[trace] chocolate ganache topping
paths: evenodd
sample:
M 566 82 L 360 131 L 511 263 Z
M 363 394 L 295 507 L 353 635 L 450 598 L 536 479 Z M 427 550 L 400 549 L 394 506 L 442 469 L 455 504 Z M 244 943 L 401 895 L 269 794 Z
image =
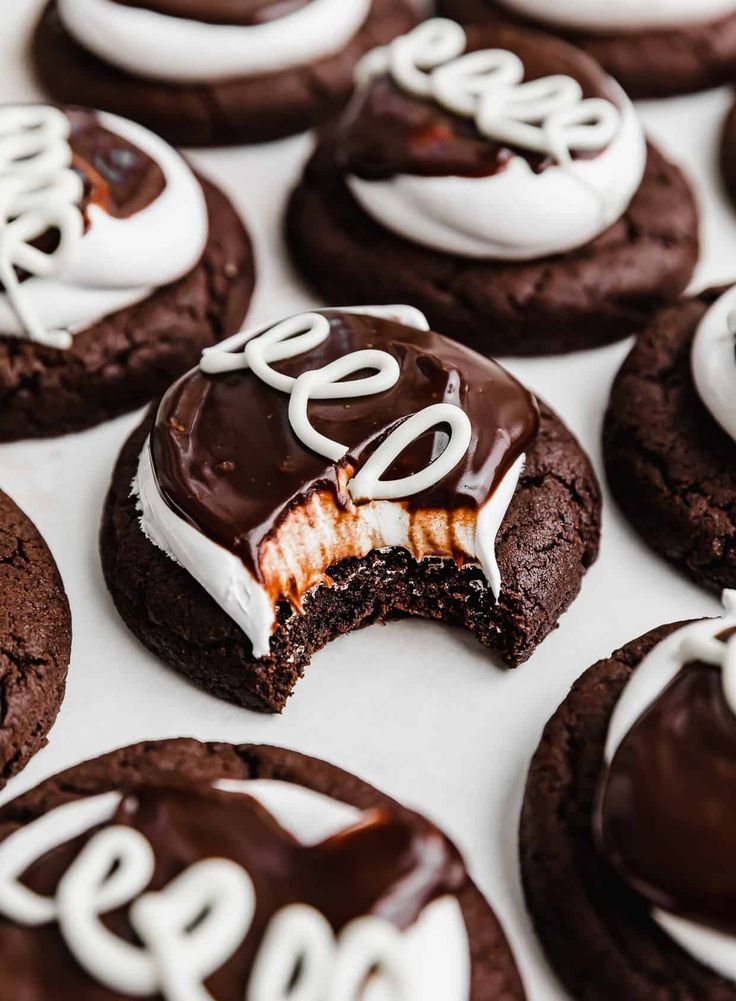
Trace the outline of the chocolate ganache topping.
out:
M 535 172 L 540 172 L 557 162 L 550 156 L 483 135 L 472 118 L 452 113 L 435 100 L 407 92 L 388 74 L 379 74 L 358 90 L 338 126 L 334 145 L 336 164 L 342 172 L 367 180 L 385 180 L 397 175 L 486 177 L 501 172 L 513 156 L 523 157 Z M 467 54 L 492 49 L 506 50 L 521 58 L 526 83 L 560 75 L 569 76 L 580 84 L 584 98 L 603 99 L 618 107 L 620 102 L 612 81 L 598 66 L 569 47 L 548 44 L 535 35 L 513 28 L 494 26 L 492 30 L 472 27 L 467 29 Z M 571 148 L 573 160 L 600 155 L 604 150 L 584 151 Z
M 94 111 L 71 108 L 65 111 L 71 123 L 70 145 L 73 155 L 73 166 L 83 178 L 85 191 L 82 211 L 90 204 L 95 204 L 117 219 L 129 218 L 155 201 L 164 190 L 166 183 L 161 167 L 140 149 L 122 137 L 104 128 Z
M 434 404 L 450 404 L 466 413 L 472 428 L 469 447 L 453 470 L 427 489 L 399 502 L 413 519 L 423 512 L 468 512 L 472 518 L 491 498 L 513 464 L 527 449 L 538 429 L 538 410 L 532 395 L 498 365 L 433 332 L 403 325 L 395 320 L 336 311 L 328 313 L 330 335 L 315 349 L 273 366 L 293 378 L 362 349 L 379 349 L 398 361 L 398 381 L 386 391 L 360 398 L 309 400 L 309 418 L 317 431 L 348 448 L 345 458 L 333 463 L 305 446 L 295 434 L 289 418 L 290 397 L 272 388 L 248 370 L 212 376 L 197 370 L 185 376 L 163 397 L 151 435 L 151 455 L 158 485 L 166 504 L 187 522 L 239 557 L 257 580 L 270 587 L 262 566 L 262 550 L 295 508 L 317 497 L 347 523 L 354 505 L 345 485 L 403 419 Z M 399 478 L 427 467 L 448 441 L 443 428 L 434 428 L 417 437 L 389 467 L 383 479 Z M 297 590 L 301 593 L 317 581 L 309 580 Z M 430 550 L 425 555 L 462 555 Z M 298 606 L 299 593 L 287 595 Z M 353 555 L 349 547 L 341 556 Z
M 372 810 L 364 812 L 357 823 L 316 844 L 302 844 L 255 799 L 244 793 L 172 783 L 170 786 L 134 786 L 125 792 L 110 820 L 47 852 L 37 845 L 35 861 L 18 876 L 21 885 L 49 900 L 60 900 L 66 879 L 69 912 L 80 915 L 90 902 L 74 896 L 101 878 L 114 881 L 114 873 L 97 873 L 87 860 L 88 876 L 69 888 L 69 875 L 102 836 L 132 830 L 143 836 L 153 855 L 152 878 L 139 880 L 137 893 L 118 893 L 123 902 L 111 910 L 103 906 L 93 920 L 116 941 L 134 948 L 134 958 L 119 954 L 121 968 L 133 969 L 164 930 L 155 924 L 143 943 L 130 919 L 141 894 L 172 890 L 175 881 L 208 861 L 234 863 L 252 887 L 253 911 L 234 939 L 234 948 L 219 959 L 201 955 L 196 962 L 209 965 L 203 986 L 216 1001 L 243 1001 L 257 960 L 268 930 L 282 943 L 275 958 L 281 966 L 296 961 L 292 945 L 275 932 L 272 920 L 295 905 L 307 905 L 325 918 L 336 935 L 355 919 L 374 915 L 402 931 L 413 925 L 427 906 L 440 897 L 457 893 L 467 879 L 460 855 L 436 828 L 416 815 L 401 811 Z M 55 921 L 52 914 L 34 926 L 0 914 L 0 956 L 6 985 L 13 986 L 13 970 L 17 970 L 18 985 L 13 997 L 73 998 L 77 1001 L 106 1001 L 133 996 L 125 989 L 115 989 L 110 979 L 123 975 L 109 952 L 100 977 L 93 968 L 98 954 L 80 919 L 76 935 L 69 936 L 61 909 Z M 210 906 L 217 910 L 235 873 L 227 870 L 223 884 L 215 880 Z M 130 848 L 119 857 L 118 871 L 132 866 Z M 176 929 L 185 950 L 190 928 Z M 298 982 L 301 975 L 298 968 L 284 971 Z M 171 986 L 162 992 L 165 997 L 181 996 Z M 135 996 L 162 996 L 155 988 Z M 180 913 L 190 905 L 183 897 L 177 906 Z M 308 951 L 309 935 L 298 948 Z
M 734 861 L 734 840 L 736 824 L 736 717 L 724 691 L 724 669 L 695 659 L 686 663 L 622 740 L 602 778 L 594 818 L 594 828 L 599 847 L 624 880 L 656 908 L 732 935 L 736 934 L 736 865 Z M 724 644 L 736 631 L 732 627 L 719 633 L 718 640 Z
M 115 0 L 121 5 L 148 10 L 168 16 L 198 21 L 205 23 L 244 26 L 252 26 L 268 22 L 293 13 L 307 6 L 312 0 Z

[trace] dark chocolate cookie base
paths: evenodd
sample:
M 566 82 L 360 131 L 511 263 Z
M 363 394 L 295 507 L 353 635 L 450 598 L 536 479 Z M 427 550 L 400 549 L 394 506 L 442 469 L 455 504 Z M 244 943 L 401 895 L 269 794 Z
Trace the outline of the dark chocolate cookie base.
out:
M 643 901 L 621 881 L 594 847 L 590 823 L 596 786 L 603 762 L 604 746 L 611 714 L 630 675 L 648 651 L 675 628 L 673 624 L 650 632 L 589 669 L 576 684 L 548 724 L 531 764 L 522 814 L 520 836 L 521 866 L 528 908 L 552 966 L 576 1001 L 735 1001 L 736 987 L 695 961 L 657 926 Z
M 736 78 L 736 13 L 714 21 L 677 28 L 615 33 L 603 35 L 555 28 L 507 10 L 493 0 L 439 0 L 440 12 L 465 22 L 488 22 L 521 25 L 551 32 L 582 48 L 618 80 L 631 97 L 636 99 L 665 97 L 700 91 L 732 81 Z
M 38 530 L 8 496 L 0 492 L 0 788 L 13 775 L 20 771 L 32 756 L 46 744 L 46 738 L 63 701 L 71 648 L 71 618 L 68 602 L 56 564 Z
M 55 436 L 88 428 L 145 404 L 164 391 L 173 380 L 197 363 L 203 348 L 239 330 L 249 305 L 255 281 L 255 267 L 250 239 L 237 212 L 223 193 L 201 177 L 211 223 L 208 241 L 201 261 L 184 279 L 160 289 L 139 304 L 113 314 L 75 336 L 71 349 L 60 351 L 12 338 L 0 338 L 0 441 Z
M 121 749 L 76 766 L 48 780 L 0 809 L 0 839 L 51 810 L 75 799 L 141 783 L 166 782 L 172 774 L 199 783 L 209 783 L 222 779 L 248 780 L 257 778 L 293 782 L 362 809 L 381 808 L 410 812 L 358 778 L 328 763 L 287 750 L 267 746 L 203 743 L 190 739 L 146 742 Z M 469 877 L 458 895 L 469 938 L 472 964 L 470 1001 L 523 1001 L 524 993 L 512 953 L 497 919 Z
M 287 238 L 295 264 L 326 300 L 337 304 L 409 302 L 424 311 L 433 327 L 486 355 L 527 355 L 550 354 L 596 347 L 638 331 L 653 310 L 676 299 L 687 286 L 698 256 L 697 211 L 691 190 L 680 171 L 651 146 L 644 180 L 624 217 L 588 245 L 565 255 L 526 262 L 479 261 L 440 253 L 406 241 L 373 221 L 354 200 L 334 166 L 333 139 L 326 135 L 291 198 L 287 219 Z
M 60 20 L 53 0 L 43 13 L 32 42 L 32 59 L 40 82 L 55 102 L 82 104 L 119 114 L 142 123 L 177 146 L 211 146 L 263 142 L 298 133 L 332 117 L 347 101 L 353 89 L 353 70 L 359 58 L 367 51 L 411 29 L 418 18 L 409 0 L 373 0 L 373 9 L 360 31 L 341 53 L 309 65 L 270 75 L 217 82 L 180 85 L 134 77 L 96 58 L 67 34 Z
M 722 430 L 701 401 L 691 376 L 690 349 L 698 323 L 721 290 L 712 290 L 660 312 L 640 336 L 614 382 L 603 431 L 604 458 L 609 484 L 622 510 L 646 542 L 704 586 L 715 589 L 736 587 L 736 443 Z
M 101 554 L 106 580 L 119 611 L 132 631 L 167 663 L 216 696 L 258 711 L 280 712 L 313 655 L 336 636 L 378 621 L 410 615 L 436 619 L 466 628 L 511 667 L 527 659 L 577 595 L 583 575 L 597 555 L 600 529 L 600 495 L 592 467 L 572 435 L 550 411 L 543 407 L 541 432 L 527 457 L 526 469 L 498 536 L 496 550 L 503 581 L 501 599 L 497 606 L 480 570 L 440 560 L 416 562 L 405 550 L 392 549 L 341 562 L 327 571 L 336 584 L 311 591 L 304 601 L 305 615 L 296 615 L 284 603 L 279 610 L 279 625 L 268 657 L 253 658 L 250 642 L 232 620 L 184 569 L 177 565 L 142 534 L 130 488 L 149 421 L 132 434 L 119 458 L 105 510 L 101 535 Z

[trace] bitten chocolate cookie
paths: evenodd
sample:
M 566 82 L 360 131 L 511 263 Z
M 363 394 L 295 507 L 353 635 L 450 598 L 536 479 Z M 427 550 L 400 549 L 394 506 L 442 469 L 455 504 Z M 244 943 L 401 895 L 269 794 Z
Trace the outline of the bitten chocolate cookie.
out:
M 435 826 L 353 776 L 324 762 L 274 747 L 199 743 L 193 740 L 168 740 L 131 746 L 77 766 L 49 780 L 0 810 L 0 951 L 4 996 L 53 1001 L 61 996 L 83 1001 L 155 996 L 169 1001 L 196 996 L 225 1001 L 270 1001 L 281 993 L 358 1001 L 370 976 L 371 993 L 397 1001 L 523 1001 L 524 993 L 511 951 L 495 916 L 470 879 L 458 851 Z
M 0 232 L 0 440 L 56 435 L 85 428 L 145 404 L 196 361 L 203 348 L 241 327 L 254 286 L 254 263 L 250 240 L 233 206 L 216 187 L 196 175 L 174 149 L 140 126 L 107 113 L 29 105 L 0 107 L 0 124 L 4 138 L 0 167 L 14 193 Z
M 736 304 L 736 289 L 723 293 L 714 289 L 660 312 L 642 333 L 614 382 L 604 426 L 604 458 L 610 486 L 623 511 L 640 534 L 657 551 L 683 569 L 699 583 L 714 589 L 736 586 L 736 391 L 736 342 L 732 312 Z
M 177 145 L 200 146 L 261 142 L 300 132 L 334 115 L 347 101 L 353 89 L 352 69 L 366 51 L 410 29 L 418 19 L 412 0 L 265 0 L 191 2 L 183 0 L 52 0 L 45 10 L 33 38 L 32 54 L 37 73 L 47 92 L 57 101 L 92 105 L 139 121 Z
M 615 4 L 607 0 L 497 0 L 439 0 L 439 11 L 463 21 L 530 27 L 550 31 L 583 49 L 619 81 L 632 98 L 658 98 L 702 90 L 733 81 L 736 76 L 736 2 L 732 0 L 664 0 L 627 0 Z
M 37 529 L 7 495 L 0 491 L 0 731 L 0 788 L 11 777 L 22 769 L 31 757 L 46 744 L 46 738 L 63 700 L 71 647 L 71 617 L 63 585 L 53 558 Z
M 736 594 L 726 592 L 724 617 L 657 629 L 631 643 L 585 672 L 548 724 L 530 767 L 522 815 L 520 838 L 522 872 L 528 907 L 549 960 L 573 996 L 581 1001 L 650 1001 L 654 998 L 700 1001 L 732 1001 L 736 996 L 733 841 L 736 735 L 734 689 Z
M 454 22 L 435 18 L 385 49 L 369 54 L 357 69 L 361 85 L 347 112 L 323 136 L 288 206 L 287 238 L 296 266 L 328 301 L 407 301 L 422 309 L 436 328 L 486 354 L 548 354 L 598 346 L 637 331 L 654 309 L 677 298 L 686 287 L 698 255 L 697 211 L 689 186 L 679 170 L 647 143 L 635 110 L 618 86 L 583 53 L 556 39 L 510 27 L 470 27 L 467 33 Z
M 575 597 L 585 571 L 597 555 L 600 513 L 599 489 L 586 456 L 558 418 L 496 364 L 429 330 L 425 317 L 410 307 L 358 308 L 300 315 L 260 331 L 248 332 L 204 354 L 202 365 L 168 391 L 157 411 L 130 437 L 118 461 L 104 515 L 100 547 L 106 579 L 119 611 L 133 632 L 162 659 L 214 694 L 260 711 L 280 712 L 314 652 L 338 635 L 380 620 L 415 614 L 466 628 L 511 667 L 527 659 Z

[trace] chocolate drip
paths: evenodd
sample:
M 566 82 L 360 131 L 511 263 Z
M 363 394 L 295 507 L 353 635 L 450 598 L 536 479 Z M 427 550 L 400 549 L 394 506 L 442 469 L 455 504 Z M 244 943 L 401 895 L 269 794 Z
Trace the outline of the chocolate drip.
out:
M 245 795 L 175 785 L 170 787 L 141 786 L 130 790 L 111 822 L 140 830 L 153 847 L 157 865 L 149 890 L 160 890 L 191 865 L 206 858 L 227 858 L 244 867 L 255 885 L 256 909 L 252 927 L 238 951 L 205 984 L 216 1001 L 241 1001 L 268 921 L 281 909 L 293 903 L 308 903 L 323 913 L 337 933 L 354 918 L 376 914 L 404 929 L 412 925 L 429 902 L 461 888 L 466 878 L 461 858 L 441 833 L 428 822 L 403 812 L 369 811 L 360 824 L 314 846 L 304 847 L 256 801 Z M 80 1001 L 112 1001 L 120 995 L 96 983 L 76 964 L 55 924 L 31 929 L 0 919 L 0 959 L 4 972 L 17 966 L 24 996 L 70 998 Z M 95 832 L 91 832 L 40 858 L 23 877 L 23 882 L 39 893 L 54 896 L 60 879 Z M 123 940 L 136 941 L 125 907 L 105 917 L 105 924 Z
M 523 157 L 537 173 L 554 164 L 552 158 L 491 140 L 479 133 L 472 120 L 451 114 L 435 102 L 409 95 L 386 76 L 378 78 L 355 96 L 338 128 L 336 161 L 341 171 L 369 180 L 387 179 L 399 174 L 426 176 L 491 176 L 503 170 L 512 155 Z M 580 82 L 586 98 L 604 98 L 618 105 L 611 82 L 603 72 L 576 53 L 540 43 L 540 38 L 516 30 L 494 27 L 493 31 L 468 30 L 468 52 L 491 48 L 502 48 L 516 53 L 524 64 L 526 82 L 556 74 L 569 75 Z M 582 154 L 572 150 L 573 158 L 592 158 L 590 153 Z
M 125 219 L 144 209 L 160 196 L 166 185 L 165 177 L 159 165 L 140 149 L 120 136 L 103 128 L 95 112 L 78 109 L 71 109 L 66 112 L 72 126 L 70 142 L 73 153 L 73 165 L 82 176 L 85 183 L 84 211 L 91 204 L 98 205 L 114 218 Z
M 317 349 L 277 367 L 293 377 L 358 349 L 378 348 L 396 356 L 402 373 L 396 386 L 381 394 L 358 399 L 310 402 L 310 417 L 318 431 L 349 447 L 349 456 L 336 466 L 304 447 L 293 433 L 288 417 L 289 397 L 267 386 L 248 371 L 211 377 L 195 370 L 178 382 L 163 399 L 151 437 L 152 456 L 160 488 L 168 505 L 205 535 L 239 556 L 259 579 L 259 549 L 291 508 L 322 488 L 332 492 L 338 505 L 345 506 L 344 477 L 346 466 L 359 468 L 398 421 L 432 404 L 446 402 L 458 405 L 467 413 L 473 428 L 473 439 L 465 458 L 442 482 L 409 500 L 410 508 L 477 509 L 489 499 L 514 461 L 526 450 L 538 430 L 538 412 L 532 396 L 498 365 L 435 333 L 416 330 L 391 321 L 356 315 L 331 313 L 331 336 Z M 424 434 L 397 459 L 386 478 L 408 475 L 430 464 L 434 446 L 446 441 L 444 430 Z
M 736 935 L 736 865 L 734 861 L 734 840 L 736 836 L 736 718 L 724 698 L 721 669 L 695 662 L 685 667 L 625 736 L 601 782 L 594 821 L 596 837 L 601 850 L 626 882 L 655 907 Z
M 244 26 L 252 26 L 268 22 L 291 14 L 307 6 L 312 0 L 114 0 L 120 4 L 130 7 L 141 8 L 169 16 L 212 24 Z

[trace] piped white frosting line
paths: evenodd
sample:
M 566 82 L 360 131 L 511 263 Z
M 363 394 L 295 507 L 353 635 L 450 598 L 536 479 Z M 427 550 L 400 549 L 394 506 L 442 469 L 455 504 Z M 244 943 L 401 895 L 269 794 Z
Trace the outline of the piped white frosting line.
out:
M 699 641 L 707 641 L 725 630 L 736 627 L 736 592 L 728 592 L 724 593 L 724 613 L 722 617 L 694 622 L 670 634 L 647 654 L 633 673 L 616 705 L 610 721 L 605 750 L 605 762 L 609 766 L 622 741 L 645 711 L 650 707 L 673 681 L 683 666 L 682 646 L 684 642 L 697 648 Z M 736 938 L 705 926 L 655 908 L 651 916 L 683 949 L 697 960 L 727 978 L 736 982 Z
M 302 9 L 262 24 L 249 26 L 206 23 L 162 14 L 143 8 L 129 7 L 110 0 L 57 0 L 59 14 L 66 29 L 86 48 L 108 63 L 137 76 L 183 84 L 271 74 L 308 64 L 341 52 L 359 31 L 369 14 L 372 0 L 313 0 Z
M 19 274 L 48 277 L 62 273 L 75 252 L 84 230 L 84 220 L 80 208 L 84 192 L 82 178 L 72 168 L 72 150 L 68 141 L 71 130 L 71 121 L 60 109 L 45 105 L 7 105 L 0 108 L 0 278 L 6 299 L 16 315 L 19 326 L 29 340 L 64 350 L 72 344 L 68 331 L 50 330 L 40 324 L 23 290 Z M 56 246 L 48 252 L 33 243 L 53 229 L 58 235 Z
M 712 21 L 736 12 L 736 0 L 618 0 L 614 3 L 610 0 L 498 0 L 504 7 L 535 19 L 555 25 L 594 32 L 636 33 L 648 29 L 667 29 Z
M 616 86 L 621 114 L 620 128 L 609 146 L 597 156 L 553 165 L 536 174 L 525 159 L 515 155 L 497 174 L 480 178 L 454 176 L 432 177 L 401 174 L 387 180 L 366 180 L 349 174 L 345 182 L 362 208 L 382 226 L 415 243 L 450 254 L 479 259 L 529 260 L 570 251 L 589 242 L 622 217 L 641 183 L 646 165 L 646 141 L 641 123 L 628 97 Z
M 96 205 L 89 205 L 89 228 L 79 242 L 62 275 L 54 277 L 32 277 L 23 283 L 22 291 L 43 326 L 76 333 L 93 325 L 118 310 L 132 306 L 151 295 L 154 290 L 177 280 L 189 272 L 201 258 L 208 236 L 208 216 L 202 188 L 190 168 L 179 153 L 149 130 L 112 114 L 99 112 L 98 117 L 101 126 L 130 142 L 160 165 L 166 181 L 164 190 L 150 205 L 128 218 L 115 218 Z M 23 336 L 24 331 L 6 295 L 0 292 L 0 335 Z
M 722 295 L 710 308 L 701 320 L 693 341 L 691 359 L 693 378 L 701 399 L 714 418 L 731 437 L 736 441 L 736 285 Z
M 306 448 L 338 464 L 348 453 L 350 448 L 318 432 L 311 422 L 308 412 L 310 400 L 346 400 L 377 395 L 394 387 L 400 379 L 401 371 L 398 360 L 387 352 L 373 348 L 349 352 L 326 365 L 306 371 L 295 379 L 277 371 L 270 364 L 275 360 L 285 361 L 311 351 L 331 337 L 328 315 L 312 312 L 289 317 L 257 337 L 249 330 L 203 352 L 200 370 L 212 375 L 249 369 L 261 381 L 273 389 L 289 396 L 288 419 L 293 433 Z M 472 426 L 466 413 L 457 404 L 437 403 L 405 417 L 386 437 L 346 485 L 353 501 L 405 499 L 433 487 L 456 467 L 468 451 L 472 438 Z M 447 425 L 450 434 L 428 466 L 406 477 L 384 481 L 383 475 L 404 450 L 421 435 L 439 425 Z M 384 314 L 410 309 L 406 307 L 384 307 Z M 421 329 L 426 329 L 426 318 L 421 315 Z M 350 379 L 368 371 L 372 374 Z M 241 350 L 230 350 L 238 344 Z
M 217 937 L 200 935 L 196 944 L 201 953 L 192 970 L 175 968 L 171 951 L 157 948 L 162 930 L 157 922 L 147 922 L 149 934 L 142 950 L 119 941 L 100 925 L 99 913 L 130 904 L 131 921 L 146 907 L 165 919 L 172 917 L 167 905 L 197 912 L 197 895 L 208 882 L 212 909 L 226 908 L 233 880 L 243 880 L 252 888 L 250 876 L 224 860 L 203 860 L 156 894 L 145 893 L 153 868 L 153 856 L 144 839 L 133 829 L 108 825 L 124 797 L 117 791 L 66 803 L 13 833 L 0 844 L 0 912 L 12 920 L 32 927 L 58 921 L 69 946 L 87 971 L 109 985 L 119 982 L 121 992 L 128 993 L 132 983 L 139 982 L 136 996 L 146 997 L 163 992 L 168 1001 L 183 1001 L 194 996 L 195 970 L 214 971 L 232 955 L 250 924 L 248 915 L 225 933 L 233 939 L 219 955 L 223 942 Z M 446 895 L 429 904 L 410 928 L 392 934 L 401 951 L 402 1001 L 469 1001 L 471 962 L 467 931 L 458 899 Z M 359 823 L 364 815 L 358 808 L 296 784 L 259 778 L 255 780 L 219 780 L 213 784 L 219 791 L 253 797 L 303 845 L 315 845 Z M 107 869 L 95 873 L 90 851 L 85 861 L 80 856 L 61 880 L 56 898 L 46 898 L 25 887 L 20 878 L 38 857 L 100 825 L 107 826 L 95 839 L 108 836 L 126 847 L 118 872 L 100 881 Z M 291 960 L 289 937 L 284 922 L 262 941 L 257 966 L 267 959 L 278 970 Z M 341 935 L 338 955 L 326 965 L 325 979 L 336 977 L 347 952 L 356 963 L 361 955 L 360 935 Z M 359 995 L 367 1001 L 391 1001 L 394 997 L 384 977 L 378 977 L 375 985 Z M 379 918 L 357 921 L 352 927 L 362 932 L 363 946 L 381 932 Z M 287 907 L 279 916 L 299 925 L 302 905 Z M 257 968 L 253 970 L 249 997 L 273 997 L 273 992 L 255 990 Z M 210 866 L 219 868 L 219 881 L 204 872 Z M 98 895 L 90 908 L 89 891 Z M 142 856 L 138 872 L 133 859 Z M 373 923 L 372 934 L 364 925 Z M 96 855 L 104 851 L 100 842 Z M 190 948 L 195 951 L 194 934 Z

